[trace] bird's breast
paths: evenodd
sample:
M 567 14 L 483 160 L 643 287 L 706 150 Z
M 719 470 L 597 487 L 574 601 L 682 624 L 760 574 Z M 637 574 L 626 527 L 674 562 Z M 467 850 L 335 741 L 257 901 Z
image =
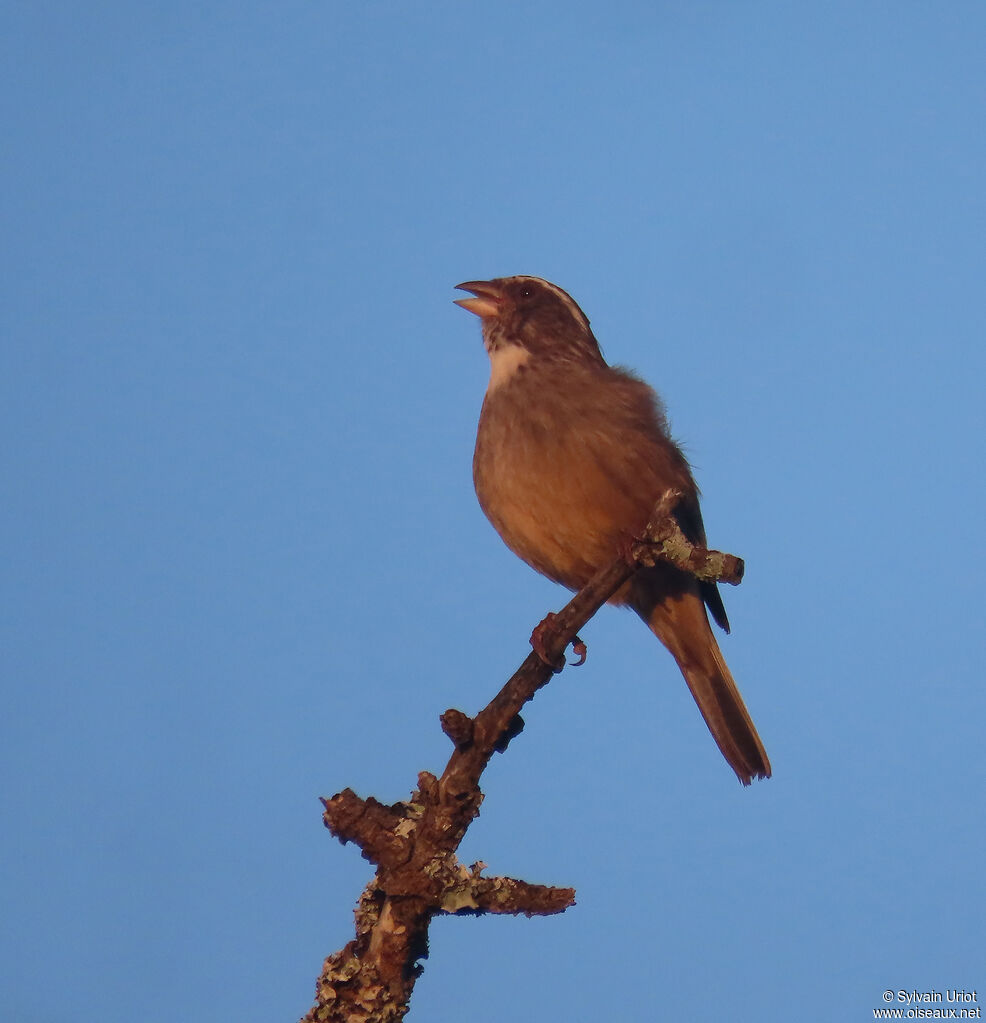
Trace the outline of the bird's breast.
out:
M 526 365 L 488 391 L 481 414 L 474 458 L 474 482 L 481 507 L 508 547 L 539 572 L 573 589 L 582 586 L 598 568 L 614 558 L 622 539 L 641 533 L 654 502 L 663 490 L 660 469 L 662 445 L 673 448 L 655 423 L 651 391 L 637 381 L 624 381 L 642 389 L 642 394 L 577 374 L 545 373 Z M 647 409 L 636 408 L 641 400 Z

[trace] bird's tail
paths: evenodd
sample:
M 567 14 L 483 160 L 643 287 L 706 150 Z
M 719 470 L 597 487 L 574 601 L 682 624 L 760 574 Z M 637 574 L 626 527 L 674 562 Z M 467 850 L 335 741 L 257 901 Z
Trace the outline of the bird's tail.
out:
M 695 592 L 685 592 L 648 606 L 634 601 L 635 609 L 675 658 L 711 733 L 723 755 L 744 785 L 749 785 L 754 778 L 770 778 L 770 763 L 759 736 L 712 632 L 701 597 Z

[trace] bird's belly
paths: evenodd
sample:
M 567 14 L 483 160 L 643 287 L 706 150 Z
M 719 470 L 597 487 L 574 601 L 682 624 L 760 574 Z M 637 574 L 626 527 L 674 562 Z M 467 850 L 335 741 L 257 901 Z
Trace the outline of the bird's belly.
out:
M 622 541 L 642 531 L 655 496 L 648 480 L 638 480 L 635 485 L 620 478 L 619 452 L 609 452 L 606 439 L 584 429 L 541 429 L 538 421 L 513 420 L 509 423 L 481 423 L 474 463 L 474 481 L 481 506 L 507 546 L 537 571 L 573 589 L 581 587 L 597 570 L 615 557 Z
M 591 521 L 584 508 L 565 501 L 557 489 L 552 495 L 532 494 L 528 491 L 516 496 L 500 493 L 494 500 L 482 502 L 489 518 L 508 547 L 539 572 L 573 589 L 582 586 L 601 565 L 615 555 L 620 534 L 611 521 L 605 521 L 600 516 Z

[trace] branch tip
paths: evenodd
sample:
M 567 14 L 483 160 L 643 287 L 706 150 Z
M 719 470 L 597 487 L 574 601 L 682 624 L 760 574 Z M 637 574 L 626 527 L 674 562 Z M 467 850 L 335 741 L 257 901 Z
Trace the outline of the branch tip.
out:
M 472 744 L 474 733 L 474 721 L 466 714 L 453 708 L 448 710 L 440 716 L 441 727 L 444 732 L 454 744 L 457 750 L 463 750 Z

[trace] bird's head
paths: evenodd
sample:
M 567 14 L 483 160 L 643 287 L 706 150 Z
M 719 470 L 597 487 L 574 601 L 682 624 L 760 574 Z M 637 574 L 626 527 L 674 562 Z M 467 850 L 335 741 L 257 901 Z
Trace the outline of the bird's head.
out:
M 533 358 L 547 357 L 603 362 L 598 343 L 592 333 L 588 319 L 573 299 L 562 289 L 540 278 L 529 276 L 514 276 L 483 281 L 471 281 L 456 285 L 458 289 L 472 293 L 475 297 L 456 300 L 456 304 L 481 317 L 484 342 L 490 355 L 510 346 L 518 347 Z

